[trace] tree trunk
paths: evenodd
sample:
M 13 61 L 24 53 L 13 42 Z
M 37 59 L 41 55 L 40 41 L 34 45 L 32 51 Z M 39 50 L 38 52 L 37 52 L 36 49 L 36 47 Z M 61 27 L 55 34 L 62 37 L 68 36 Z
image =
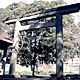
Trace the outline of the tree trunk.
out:
M 33 66 L 32 76 L 34 77 L 35 75 L 35 63 Z
M 38 61 L 39 63 L 38 59 L 38 55 L 37 53 L 36 60 L 36 71 L 38 74 Z

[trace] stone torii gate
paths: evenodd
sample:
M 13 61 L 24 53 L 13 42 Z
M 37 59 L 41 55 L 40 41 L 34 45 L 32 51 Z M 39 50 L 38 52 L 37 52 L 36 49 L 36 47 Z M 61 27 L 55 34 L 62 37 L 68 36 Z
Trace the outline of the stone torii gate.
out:
M 26 17 L 24 17 L 16 19 L 9 20 L 4 23 L 9 24 L 15 24 L 15 29 L 14 40 L 13 47 L 18 47 L 18 42 L 16 45 L 16 41 L 17 42 L 19 38 L 18 37 L 19 31 L 24 30 L 31 30 L 39 28 L 43 28 L 56 26 L 56 72 L 57 78 L 59 78 L 63 77 L 63 59 L 62 55 L 63 43 L 63 31 L 62 20 L 62 16 L 68 14 L 72 13 L 79 12 L 80 7 L 80 3 L 76 3 L 78 4 L 74 4 L 60 7 L 56 8 L 53 8 L 48 10 L 35 12 L 30 14 L 27 14 Z M 21 22 L 26 21 L 35 20 L 49 17 L 53 17 L 51 16 L 55 16 L 56 18 L 55 22 L 52 21 L 50 22 L 41 23 L 39 24 L 40 23 L 32 25 L 31 23 L 31 25 L 21 26 Z M 14 74 L 16 62 L 17 54 L 16 55 L 15 51 L 13 51 L 10 65 L 10 74 Z

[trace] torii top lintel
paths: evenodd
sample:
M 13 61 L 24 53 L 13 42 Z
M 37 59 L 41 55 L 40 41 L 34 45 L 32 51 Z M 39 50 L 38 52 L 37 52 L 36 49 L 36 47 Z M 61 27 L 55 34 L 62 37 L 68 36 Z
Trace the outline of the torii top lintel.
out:
M 32 20 L 44 18 L 54 16 L 58 13 L 60 13 L 62 15 L 68 14 L 72 13 L 79 12 L 80 7 L 80 3 L 75 4 L 69 5 L 68 5 L 56 8 L 49 9 L 44 11 L 40 11 L 27 14 L 25 17 L 14 19 L 6 21 L 4 22 L 7 24 L 11 24 L 17 22 L 15 21 L 20 21 L 20 22 Z

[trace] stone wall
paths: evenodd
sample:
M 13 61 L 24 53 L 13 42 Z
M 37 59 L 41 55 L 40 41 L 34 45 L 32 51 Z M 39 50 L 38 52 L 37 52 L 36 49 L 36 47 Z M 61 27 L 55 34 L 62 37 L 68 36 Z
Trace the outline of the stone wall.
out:
M 64 63 L 64 74 L 80 74 L 80 58 L 75 57 L 74 59 L 70 59 L 65 62 Z M 52 72 L 56 73 L 56 64 L 50 64 L 46 65 L 48 64 L 42 64 L 44 65 L 40 64 L 38 70 L 39 71 L 48 72 Z M 16 72 L 28 71 L 29 73 L 31 71 L 31 67 L 30 66 L 28 67 L 22 66 L 17 64 L 16 68 Z M 6 71 L 9 71 L 9 68 L 10 64 L 6 64 Z

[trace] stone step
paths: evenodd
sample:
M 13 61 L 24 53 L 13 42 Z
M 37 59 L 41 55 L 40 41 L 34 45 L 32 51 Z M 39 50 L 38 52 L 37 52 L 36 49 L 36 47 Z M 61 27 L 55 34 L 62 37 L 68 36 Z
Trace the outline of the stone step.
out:
M 33 77 L 29 75 L 0 75 L 0 80 L 47 80 L 51 77 L 45 76 L 37 76 Z
M 33 78 L 28 78 L 24 79 L 23 77 L 23 79 L 17 78 L 4 78 L 0 79 L 1 80 L 50 80 L 48 79 L 41 79 L 37 78 L 39 79 Z

